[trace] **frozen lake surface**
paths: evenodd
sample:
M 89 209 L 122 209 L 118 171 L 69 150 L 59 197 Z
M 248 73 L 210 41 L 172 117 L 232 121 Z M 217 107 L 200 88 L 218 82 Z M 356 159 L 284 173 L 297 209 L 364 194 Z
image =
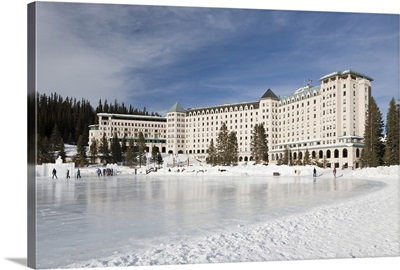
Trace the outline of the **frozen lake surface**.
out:
M 75 262 L 106 257 L 114 254 L 133 253 L 148 249 L 159 243 L 168 243 L 179 239 L 222 232 L 230 227 L 239 227 L 266 221 L 306 211 L 313 207 L 334 203 L 377 190 L 384 186 L 382 182 L 341 177 L 336 179 L 319 178 L 315 181 L 311 178 L 300 177 L 218 176 L 202 176 L 123 175 L 101 178 L 93 176 L 73 180 L 41 178 L 37 178 L 37 256 L 38 268 L 54 268 L 71 264 Z

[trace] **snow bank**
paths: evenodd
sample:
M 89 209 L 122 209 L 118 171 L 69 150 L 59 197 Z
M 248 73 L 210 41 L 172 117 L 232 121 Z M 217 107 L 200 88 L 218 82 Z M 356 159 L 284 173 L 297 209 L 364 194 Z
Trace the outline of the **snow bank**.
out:
M 344 200 L 332 205 L 317 207 L 306 212 L 292 215 L 277 219 L 250 225 L 238 225 L 226 228 L 225 232 L 195 237 L 185 237 L 178 241 L 174 242 L 160 240 L 150 248 L 139 253 L 115 254 L 107 258 L 75 263 L 67 267 L 97 267 L 147 265 L 189 264 L 206 263 L 267 261 L 276 260 L 298 260 L 313 259 L 400 256 L 400 249 L 398 236 L 399 230 L 399 166 L 349 170 L 338 170 L 338 175 L 343 174 L 347 177 L 353 177 L 378 180 L 386 185 L 377 191 Z M 212 167 L 199 165 L 185 168 L 182 174 L 182 168 L 173 168 L 170 173 L 167 169 L 158 170 L 158 174 L 164 173 L 193 175 L 203 168 L 204 173 L 222 175 L 271 175 L 275 171 L 285 175 L 295 175 L 294 170 L 301 170 L 300 177 L 312 177 L 313 166 L 301 167 L 248 165 L 243 164 L 237 167 Z M 322 177 L 333 177 L 330 169 L 318 169 L 318 173 L 323 173 Z M 121 169 L 121 173 L 125 172 L 130 169 Z M 222 168 L 227 171 L 221 172 Z
M 240 162 L 238 166 L 213 166 L 189 157 L 187 154 L 179 154 L 175 155 L 169 154 L 163 154 L 163 168 L 157 170 L 157 172 L 149 172 L 153 174 L 178 174 L 181 176 L 186 175 L 191 176 L 199 174 L 241 176 L 273 176 L 275 172 L 282 176 L 313 177 L 313 169 L 316 168 L 318 176 L 322 178 L 333 178 L 332 168 L 322 169 L 318 167 L 309 165 L 305 166 L 298 166 L 276 165 L 272 164 L 267 166 L 258 164 L 256 165 L 252 162 Z M 337 169 L 337 175 L 342 175 L 345 177 L 351 177 L 377 179 L 388 176 L 400 176 L 400 166 L 392 166 L 390 167 L 385 167 L 357 169 Z M 124 166 L 119 166 L 116 164 L 107 164 L 106 166 L 98 165 L 85 168 L 81 168 L 81 172 L 82 176 L 87 175 L 95 175 L 97 168 L 112 168 L 118 174 L 135 174 L 135 168 L 131 168 Z M 154 163 L 136 168 L 136 174 L 146 174 L 150 168 L 155 168 Z M 66 144 L 65 149 L 68 157 L 73 157 L 76 153 L 76 146 Z
M 318 177 L 325 178 L 333 178 L 333 171 L 329 168 L 324 169 L 314 166 L 308 166 L 267 165 L 263 165 L 251 163 L 241 163 L 237 166 L 213 166 L 196 161 L 197 162 L 190 160 L 190 165 L 172 166 L 165 165 L 156 171 L 151 171 L 150 174 L 162 175 L 169 174 L 167 175 L 192 176 L 196 175 L 235 176 L 258 176 L 267 177 L 274 176 L 274 173 L 278 173 L 281 176 L 313 177 L 313 170 L 316 169 Z M 391 166 L 389 167 L 385 167 L 357 169 L 337 169 L 337 176 L 362 178 L 375 179 L 379 179 L 383 177 L 400 176 L 400 166 Z M 108 164 L 106 167 L 114 169 L 118 174 L 135 174 L 135 169 L 124 166 L 119 166 L 116 164 Z M 155 168 L 154 164 L 147 166 L 143 166 L 136 168 L 136 174 L 146 174 L 150 168 Z M 81 169 L 82 174 L 95 174 L 95 172 L 98 167 L 103 168 L 102 166 L 91 166 L 93 167 Z M 187 159 L 181 158 L 181 164 L 187 164 Z M 170 164 L 170 161 L 168 161 L 164 158 L 164 164 Z
M 56 173 L 57 177 L 64 178 L 68 177 L 67 176 L 67 171 L 69 171 L 70 178 L 71 177 L 73 177 L 74 172 L 75 168 L 75 164 L 73 163 L 62 163 L 62 161 L 60 157 L 56 160 L 56 163 L 45 163 L 40 165 L 36 165 L 36 176 L 39 177 L 51 177 L 53 169 L 56 169 Z

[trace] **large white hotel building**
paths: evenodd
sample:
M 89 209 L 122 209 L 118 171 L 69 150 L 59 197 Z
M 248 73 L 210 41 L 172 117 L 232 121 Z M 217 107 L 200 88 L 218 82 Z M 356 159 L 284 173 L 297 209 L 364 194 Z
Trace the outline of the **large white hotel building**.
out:
M 258 101 L 222 105 L 211 107 L 185 109 L 177 102 L 168 111 L 166 117 L 159 117 L 98 113 L 99 124 L 90 126 L 89 137 L 89 145 L 92 137 L 100 140 L 104 133 L 110 141 L 115 132 L 121 139 L 125 135 L 127 139 L 137 140 L 139 131 L 143 132 L 149 150 L 155 145 L 161 153 L 186 154 L 201 161 L 205 161 L 211 138 L 215 145 L 221 123 L 225 122 L 229 131 L 236 131 L 239 147 L 239 161 L 252 161 L 250 148 L 253 128 L 257 124 L 264 125 L 268 141 L 270 163 L 276 163 L 283 159 L 285 151 L 289 152 L 292 164 L 303 159 L 307 149 L 312 159 L 326 160 L 328 166 L 338 166 L 358 167 L 361 154 L 366 116 L 371 89 L 372 78 L 351 70 L 341 72 L 335 72 L 324 76 L 319 79 L 320 85 L 314 86 L 308 84 L 295 91 L 289 96 L 279 97 L 269 88 Z

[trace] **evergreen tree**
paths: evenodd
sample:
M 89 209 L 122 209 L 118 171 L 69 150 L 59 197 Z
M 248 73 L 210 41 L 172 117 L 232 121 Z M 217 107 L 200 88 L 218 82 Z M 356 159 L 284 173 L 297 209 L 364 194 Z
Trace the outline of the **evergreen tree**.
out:
M 114 163 L 117 163 L 122 161 L 121 145 L 120 144 L 119 139 L 116 132 L 114 135 L 111 142 L 111 149 L 112 159 Z
M 259 134 L 258 129 L 258 124 L 256 124 L 252 132 L 252 138 L 250 144 L 251 155 L 256 164 L 260 163 L 260 161 L 261 157 L 257 154 L 259 153 L 258 149 L 258 145 L 259 137 L 258 139 Z
M 163 163 L 163 159 L 161 154 L 159 151 L 156 158 L 156 162 L 158 166 L 159 169 Z
M 95 112 L 96 114 L 101 113 L 103 113 L 103 107 L 101 99 L 100 99 L 97 107 L 96 108 Z M 97 116 L 96 119 L 98 119 Z
M 103 106 L 101 99 L 95 110 L 91 105 L 90 102 L 84 99 L 78 100 L 75 98 L 66 97 L 65 101 L 58 93 L 53 93 L 49 95 L 37 93 L 36 97 L 37 111 L 37 133 L 43 138 L 45 137 L 50 138 L 51 145 L 55 151 L 58 151 L 59 145 L 60 137 L 69 144 L 76 144 L 80 135 L 82 135 L 84 144 L 87 145 L 89 140 L 89 131 L 88 126 L 94 124 L 98 124 L 98 119 L 97 114 L 102 112 L 109 113 L 122 113 L 124 114 L 128 112 L 124 103 L 120 106 L 116 100 L 112 106 L 110 106 L 106 99 Z M 135 113 L 140 115 L 147 114 L 149 112 L 136 110 Z M 155 112 L 151 114 L 161 116 Z
M 229 133 L 228 138 L 228 165 L 237 165 L 238 159 L 238 143 L 237 139 L 236 132 L 233 131 Z
M 85 145 L 84 144 L 83 137 L 81 134 L 78 139 L 77 148 L 77 153 L 75 157 L 75 163 L 77 167 L 83 167 L 87 164 L 86 157 Z
M 206 162 L 211 165 L 214 166 L 217 164 L 217 150 L 214 146 L 213 138 L 212 140 L 211 138 L 210 144 L 207 151 L 208 155 L 206 159 Z
M 103 108 L 103 112 L 106 113 L 110 113 L 110 112 L 109 108 L 110 110 L 108 103 L 106 99 L 104 102 Z
M 307 148 L 303 159 L 303 164 L 306 165 L 311 165 L 310 154 L 308 149 Z
M 128 146 L 126 153 L 126 165 L 131 167 L 132 166 L 134 165 L 135 153 L 134 144 L 134 140 L 130 138 Z
M 91 144 L 89 150 L 90 151 L 90 155 L 91 163 L 95 163 L 98 156 L 99 149 L 97 148 L 99 148 L 98 144 L 98 140 L 93 137 L 91 140 Z
M 217 154 L 218 164 L 225 165 L 229 165 L 229 135 L 226 124 L 223 122 L 219 131 L 219 133 L 217 139 L 217 147 L 216 145 L 217 150 Z
M 121 147 L 122 161 L 125 161 L 126 157 L 127 148 L 128 148 L 126 136 L 126 134 L 124 134 L 124 135 L 121 142 Z
M 59 146 L 60 144 L 59 155 L 64 163 L 66 160 L 66 154 L 65 150 L 64 141 L 62 137 L 60 140 Z
M 389 108 L 386 119 L 386 140 L 384 160 L 384 164 L 388 166 L 392 165 L 396 165 L 400 164 L 399 161 L 399 146 L 400 148 L 399 141 L 400 143 L 399 113 L 398 106 L 396 106 L 395 100 L 393 97 L 389 104 Z
M 139 166 L 146 164 L 146 145 L 144 136 L 142 132 L 140 131 L 139 133 L 137 145 L 138 149 L 138 158 Z
M 297 157 L 297 161 L 296 164 L 300 166 L 303 165 L 302 160 L 300 154 L 302 153 L 298 152 L 297 155 L 298 159 Z
M 72 133 L 69 133 L 67 140 L 68 145 L 69 144 L 73 144 L 74 143 L 72 135 Z
M 315 158 L 312 163 L 312 164 L 322 168 L 323 166 L 323 165 L 319 160 L 319 158 L 317 154 Z
M 102 162 L 108 163 L 110 158 L 110 153 L 108 140 L 107 139 L 105 133 L 104 133 L 100 142 L 99 151 L 99 153 L 102 157 Z
M 366 120 L 364 136 L 364 148 L 362 152 L 361 159 L 361 163 L 363 167 L 376 167 L 382 165 L 383 161 L 384 149 L 384 145 L 382 141 L 383 133 L 383 124 L 382 115 L 373 97 L 370 97 L 368 107 L 367 119 Z
M 287 146 L 284 151 L 284 155 L 282 161 L 283 165 L 288 165 L 289 163 L 289 150 Z
M 50 139 L 50 147 L 51 151 L 56 152 L 54 151 L 59 151 L 61 146 L 60 143 L 61 137 L 58 128 L 57 124 L 55 124 L 52 130 L 51 136 Z
M 151 162 L 155 164 L 156 162 L 158 152 L 158 148 L 155 146 L 153 146 L 151 150 Z
M 50 144 L 48 139 L 46 138 L 48 137 L 41 138 L 39 134 L 37 136 L 37 164 L 40 165 L 44 163 L 52 163 L 55 161 L 51 151 L 50 150 Z
M 322 167 L 325 168 L 327 167 L 328 161 L 325 155 L 323 157 L 322 163 Z
M 260 125 L 256 124 L 252 132 L 251 149 L 252 156 L 255 161 L 256 165 L 262 162 L 268 162 L 268 144 L 264 126 L 260 124 Z

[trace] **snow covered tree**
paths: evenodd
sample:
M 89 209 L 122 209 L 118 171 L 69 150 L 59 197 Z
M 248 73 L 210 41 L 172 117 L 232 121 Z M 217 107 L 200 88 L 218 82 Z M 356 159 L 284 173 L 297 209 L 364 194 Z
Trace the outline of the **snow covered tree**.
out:
M 384 151 L 384 145 L 382 141 L 383 135 L 383 124 L 382 115 L 373 97 L 370 97 L 368 107 L 367 117 L 365 126 L 364 139 L 364 148 L 361 157 L 361 161 L 362 167 L 376 167 L 382 165 L 383 161 Z
M 393 97 L 389 104 L 389 107 L 386 119 L 386 140 L 384 160 L 384 164 L 388 166 L 392 165 L 396 165 L 400 164 L 399 155 L 400 155 L 399 151 L 400 133 L 399 122 L 400 120 L 398 106 L 396 106 L 395 100 Z
M 206 162 L 214 166 L 217 164 L 217 150 L 214 145 L 213 139 L 211 139 L 208 149 L 207 154 L 208 152 L 208 155 L 206 159 Z
M 105 133 L 104 133 L 100 142 L 99 151 L 100 156 L 101 154 L 102 162 L 104 163 L 108 163 L 110 158 L 110 155 L 109 144 L 106 136 Z
M 266 135 L 264 127 L 262 124 L 256 124 L 252 132 L 251 149 L 252 156 L 255 161 L 256 165 L 262 162 L 268 162 L 268 144 Z
M 122 160 L 121 146 L 118 138 L 117 133 L 114 133 L 114 135 L 111 142 L 111 153 L 113 162 L 116 163 L 121 162 Z
M 144 136 L 142 132 L 139 132 L 138 140 L 137 144 L 138 150 L 138 156 L 139 166 L 146 164 L 146 145 Z
M 89 147 L 90 155 L 91 163 L 95 163 L 96 159 L 98 156 L 98 151 L 99 153 L 98 148 L 99 148 L 98 145 L 98 140 L 93 137 L 92 136 L 91 142 L 90 149 Z

